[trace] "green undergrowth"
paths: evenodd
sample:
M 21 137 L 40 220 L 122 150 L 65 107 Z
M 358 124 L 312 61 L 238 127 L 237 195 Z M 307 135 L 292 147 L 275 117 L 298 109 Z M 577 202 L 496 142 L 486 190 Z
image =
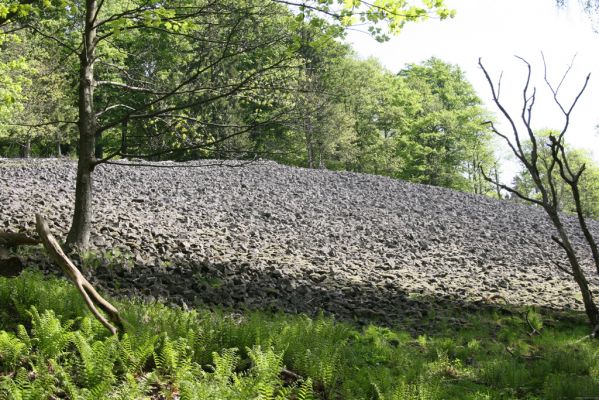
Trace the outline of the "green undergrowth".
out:
M 558 319 L 556 315 L 529 310 L 527 323 L 520 310 L 510 312 L 488 311 L 458 316 L 467 322 L 457 327 L 448 322 L 426 335 L 410 335 L 407 330 L 371 326 L 360 328 L 328 318 L 254 312 L 241 313 L 201 310 L 185 311 L 157 303 L 145 304 L 138 300 L 121 300 L 116 302 L 126 322 L 127 333 L 120 338 L 112 337 L 87 311 L 78 294 L 67 281 L 45 278 L 36 272 L 25 272 L 21 277 L 0 280 L 0 399 L 376 399 L 564 399 L 599 396 L 599 345 L 593 340 L 578 341 L 589 332 L 584 320 L 577 314 Z M 532 326 L 541 331 L 540 335 L 529 335 Z

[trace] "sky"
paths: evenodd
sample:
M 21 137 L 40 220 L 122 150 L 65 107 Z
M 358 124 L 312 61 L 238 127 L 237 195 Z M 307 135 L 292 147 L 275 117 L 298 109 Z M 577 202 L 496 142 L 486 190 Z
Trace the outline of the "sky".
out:
M 493 79 L 497 80 L 503 71 L 500 100 L 515 117 L 519 117 L 522 103 L 522 91 L 526 78 L 526 66 L 515 55 L 525 58 L 531 64 L 533 72 L 531 84 L 537 88 L 537 99 L 533 114 L 532 124 L 534 129 L 548 128 L 561 129 L 565 121 L 543 79 L 543 68 L 542 51 L 547 62 L 549 80 L 557 86 L 567 68 L 572 67 L 560 90 L 558 97 L 564 106 L 569 106 L 584 82 L 586 75 L 592 73 L 588 86 L 573 112 L 566 139 L 572 146 L 591 151 L 595 160 L 599 161 L 599 132 L 596 127 L 599 123 L 599 33 L 594 32 L 588 16 L 583 13 L 575 0 L 570 0 L 570 5 L 565 9 L 559 9 L 553 0 L 446 0 L 449 7 L 456 9 L 457 15 L 453 19 L 441 21 L 433 19 L 424 22 L 410 24 L 397 36 L 385 43 L 379 43 L 364 33 L 352 31 L 346 37 L 360 57 L 365 58 L 372 56 L 378 58 L 384 66 L 393 72 L 397 72 L 409 63 L 419 63 L 433 56 L 450 63 L 459 65 L 489 110 L 494 111 L 501 131 L 510 131 L 492 101 L 490 89 L 478 64 L 479 56 Z M 497 145 L 499 156 L 505 160 L 502 180 L 508 183 L 518 167 L 509 155 L 508 147 Z

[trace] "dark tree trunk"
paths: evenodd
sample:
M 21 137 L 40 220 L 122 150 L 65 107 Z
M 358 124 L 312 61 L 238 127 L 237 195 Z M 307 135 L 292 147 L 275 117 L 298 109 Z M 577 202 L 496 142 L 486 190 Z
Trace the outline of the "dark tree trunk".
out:
M 127 137 L 128 124 L 128 120 L 124 119 L 122 123 L 121 130 L 121 153 L 124 154 L 128 154 Z
M 61 139 L 60 134 L 61 133 L 57 132 L 56 137 L 56 154 L 57 158 L 61 158 L 62 157 L 61 144 Z
M 97 12 L 97 0 L 86 0 L 86 19 L 83 49 L 80 55 L 79 108 L 79 119 L 78 123 L 79 135 L 79 142 L 75 202 L 75 208 L 71 228 L 67 237 L 67 245 L 73 248 L 84 249 L 88 247 L 91 227 L 92 213 L 92 195 L 93 183 L 92 176 L 95 160 L 95 141 L 97 130 L 95 117 L 93 96 L 94 86 L 94 71 L 96 36 L 93 19 Z
M 319 143 L 319 169 L 325 169 L 325 165 L 323 157 L 324 147 L 325 146 L 321 143 Z
M 580 192 L 577 181 L 576 184 L 570 185 L 571 187 L 576 209 L 580 227 L 584 235 L 586 240 L 590 247 L 595 265 L 597 274 L 599 274 L 599 249 L 592 234 L 589 229 L 585 219 L 580 197 Z
M 313 135 L 313 131 L 311 122 L 306 119 L 304 122 L 305 138 L 306 143 L 307 159 L 307 167 L 312 169 L 314 166 L 314 154 Z
M 550 217 L 559 235 L 560 244 L 565 251 L 572 269 L 572 274 L 574 279 L 579 287 L 584 305 L 585 311 L 592 325 L 596 326 L 599 325 L 599 310 L 594 302 L 593 297 L 588 285 L 588 282 L 581 267 L 577 256 L 560 219 L 557 210 L 553 209 L 553 210 L 545 208 Z
M 21 154 L 22 158 L 30 158 L 31 154 L 31 139 L 29 138 L 27 138 L 26 142 L 22 145 L 21 152 Z
M 307 167 L 311 169 L 314 168 L 314 161 L 313 148 L 312 143 L 308 142 L 307 145 L 307 156 L 308 158 L 307 163 Z
M 104 151 L 104 147 L 102 141 L 102 134 L 101 132 L 97 132 L 95 136 L 95 156 L 98 160 L 103 158 Z

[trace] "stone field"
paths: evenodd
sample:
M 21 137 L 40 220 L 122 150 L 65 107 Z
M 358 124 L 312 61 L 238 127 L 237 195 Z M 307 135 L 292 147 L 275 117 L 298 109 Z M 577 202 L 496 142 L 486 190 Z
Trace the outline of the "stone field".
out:
M 217 304 L 235 308 L 264 308 L 293 312 L 315 313 L 321 311 L 357 321 L 375 320 L 390 324 L 422 317 L 449 304 L 478 306 L 490 303 L 530 304 L 560 309 L 582 309 L 576 285 L 552 263 L 556 261 L 566 265 L 565 255 L 551 239 L 552 227 L 540 208 L 365 174 L 293 168 L 265 160 L 243 165 L 235 162 L 202 161 L 186 163 L 161 162 L 155 166 L 140 162 L 138 166 L 102 165 L 95 169 L 94 225 L 92 232 L 93 250 L 83 256 L 84 269 L 96 284 L 117 294 L 137 294 L 191 307 L 195 304 Z M 0 160 L 0 229 L 12 231 L 34 231 L 34 213 L 44 213 L 58 239 L 65 239 L 72 215 L 76 163 L 66 159 L 8 160 Z M 599 283 L 588 256 L 585 263 L 597 296 Z M 27 256 L 49 269 L 57 269 L 46 262 L 42 253 Z M 589 255 L 580 235 L 575 239 L 581 253 Z M 565 219 L 568 228 L 575 232 L 577 221 L 569 217 Z M 599 235 L 599 224 L 591 222 L 592 229 Z

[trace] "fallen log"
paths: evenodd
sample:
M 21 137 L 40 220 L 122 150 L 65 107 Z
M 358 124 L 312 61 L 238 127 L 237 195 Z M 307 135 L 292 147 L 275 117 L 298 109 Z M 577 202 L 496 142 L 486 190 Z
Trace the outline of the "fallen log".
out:
M 117 309 L 100 295 L 81 273 L 64 252 L 56 240 L 51 233 L 45 220 L 40 214 L 36 214 L 36 229 L 46 250 L 54 261 L 73 282 L 84 299 L 88 307 L 94 316 L 114 335 L 118 332 L 123 333 L 124 331 L 122 320 Z M 99 312 L 96 306 L 103 310 L 108 316 L 112 324 Z
M 39 239 L 32 237 L 26 234 L 0 231 L 0 246 L 7 247 L 14 247 L 24 245 L 36 245 L 40 243 Z

